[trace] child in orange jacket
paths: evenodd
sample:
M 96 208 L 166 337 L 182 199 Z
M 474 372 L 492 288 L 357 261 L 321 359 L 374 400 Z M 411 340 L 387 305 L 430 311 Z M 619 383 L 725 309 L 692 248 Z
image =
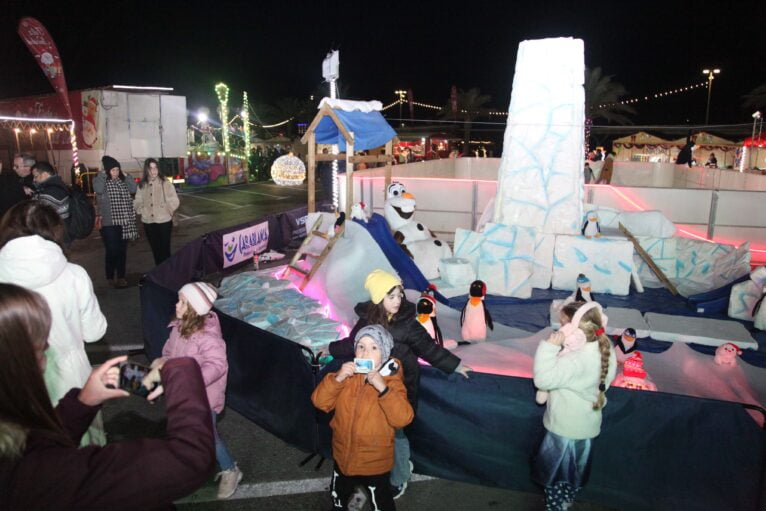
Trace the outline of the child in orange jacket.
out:
M 414 412 L 408 400 L 403 381 L 401 365 L 397 359 L 389 358 L 394 339 L 383 326 L 377 325 L 368 325 L 359 330 L 355 337 L 354 347 L 356 359 L 372 359 L 372 369 L 368 372 L 359 372 L 354 361 L 343 364 L 338 372 L 327 374 L 312 394 L 312 401 L 316 407 L 326 412 L 336 411 L 330 425 L 333 431 L 333 450 L 334 466 L 331 488 L 334 509 L 345 509 L 349 497 L 357 486 L 366 487 L 373 510 L 395 510 L 389 479 L 394 457 L 394 430 L 405 427 L 413 420 Z

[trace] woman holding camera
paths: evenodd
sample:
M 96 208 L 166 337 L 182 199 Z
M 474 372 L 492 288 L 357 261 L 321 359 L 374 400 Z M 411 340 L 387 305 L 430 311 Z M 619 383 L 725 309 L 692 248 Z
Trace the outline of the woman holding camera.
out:
M 72 388 L 54 408 L 47 394 L 42 375 L 46 365 L 46 350 L 52 321 L 51 312 L 42 295 L 11 284 L 0 284 L 0 443 L 0 509 L 45 510 L 49 509 L 108 510 L 158 509 L 166 508 L 204 483 L 212 469 L 214 454 L 212 429 L 200 369 L 194 359 L 184 358 L 166 362 L 157 372 L 167 397 L 167 433 L 163 439 L 145 439 L 99 447 L 78 448 L 80 439 L 102 404 L 109 399 L 127 396 L 127 392 L 117 389 L 119 374 L 118 366 L 126 357 L 113 358 L 92 372 L 82 388 Z

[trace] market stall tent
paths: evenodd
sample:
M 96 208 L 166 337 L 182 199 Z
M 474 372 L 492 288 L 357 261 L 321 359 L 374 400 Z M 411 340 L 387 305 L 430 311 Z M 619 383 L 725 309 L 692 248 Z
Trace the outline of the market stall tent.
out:
M 300 141 L 308 146 L 308 212 L 314 212 L 316 208 L 315 187 L 316 161 L 346 160 L 346 215 L 350 218 L 350 210 L 353 203 L 353 188 L 352 184 L 354 163 L 386 163 L 386 185 L 391 181 L 392 141 L 396 133 L 381 114 L 382 104 L 378 101 L 366 102 L 323 98 L 319 105 L 319 110 Z M 317 144 L 338 144 L 340 154 L 317 154 Z M 385 153 L 381 155 L 355 155 L 354 152 L 376 148 L 385 145 Z
M 713 134 L 705 132 L 700 132 L 693 135 L 695 147 L 693 153 L 693 157 L 700 166 L 705 164 L 708 160 L 710 153 L 715 153 L 719 168 L 726 168 L 726 166 L 733 164 L 737 150 L 741 145 Z M 674 147 L 670 150 L 671 157 L 674 161 L 680 149 L 686 144 L 687 137 L 684 137 L 671 141 Z
M 673 146 L 674 143 L 643 131 L 639 132 L 619 138 L 613 141 L 613 147 L 615 151 L 615 159 L 619 161 L 650 161 L 656 158 L 660 161 L 669 161 L 670 156 L 669 152 Z

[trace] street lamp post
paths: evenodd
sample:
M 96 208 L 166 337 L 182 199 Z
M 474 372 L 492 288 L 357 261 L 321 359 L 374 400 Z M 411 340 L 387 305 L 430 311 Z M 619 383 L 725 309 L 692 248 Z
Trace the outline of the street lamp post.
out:
M 396 90 L 394 94 L 398 94 L 399 98 L 399 117 L 401 126 L 405 126 L 402 120 L 402 107 L 407 91 L 403 90 Z
M 705 125 L 707 125 L 709 121 L 709 115 L 712 85 L 714 79 L 714 75 L 719 74 L 721 69 L 703 69 L 702 73 L 708 75 L 708 87 L 707 104 L 705 121 Z

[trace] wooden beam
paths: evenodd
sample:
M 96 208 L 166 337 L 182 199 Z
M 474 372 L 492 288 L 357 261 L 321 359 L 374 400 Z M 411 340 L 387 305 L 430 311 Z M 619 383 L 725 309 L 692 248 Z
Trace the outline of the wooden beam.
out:
M 352 156 L 351 161 L 356 164 L 357 163 L 371 163 L 390 162 L 393 158 L 386 155 L 365 155 L 363 156 Z
M 346 156 L 346 153 L 332 154 L 327 154 L 321 153 L 323 154 L 316 154 L 315 157 L 316 161 L 328 161 L 341 160 L 345 160 Z
M 308 138 L 308 213 L 312 213 L 316 211 L 316 155 L 315 132 L 311 131 Z
M 346 167 L 346 205 L 345 209 L 346 217 L 346 221 L 350 221 L 351 215 L 351 208 L 353 204 L 353 176 L 354 170 L 353 163 L 351 160 L 354 154 L 354 143 L 353 132 L 349 133 L 350 138 L 346 139 L 347 150 Z
M 676 288 L 663 272 L 654 262 L 652 258 L 639 243 L 637 239 L 632 234 L 622 223 L 618 223 L 619 230 L 633 243 L 634 247 L 640 256 L 670 292 L 674 295 L 678 295 L 678 292 Z
M 310 134 L 315 132 L 315 130 L 322 118 L 328 115 L 329 108 L 325 105 L 320 109 L 310 124 L 307 128 L 306 132 L 302 138 L 301 137 L 301 142 L 304 144 L 308 143 L 308 138 Z
M 392 163 L 393 157 L 393 140 L 389 140 L 385 145 L 385 154 L 391 159 L 386 163 L 385 170 L 384 190 L 383 191 L 384 199 L 386 196 L 386 191 L 388 187 L 391 183 L 392 177 Z

